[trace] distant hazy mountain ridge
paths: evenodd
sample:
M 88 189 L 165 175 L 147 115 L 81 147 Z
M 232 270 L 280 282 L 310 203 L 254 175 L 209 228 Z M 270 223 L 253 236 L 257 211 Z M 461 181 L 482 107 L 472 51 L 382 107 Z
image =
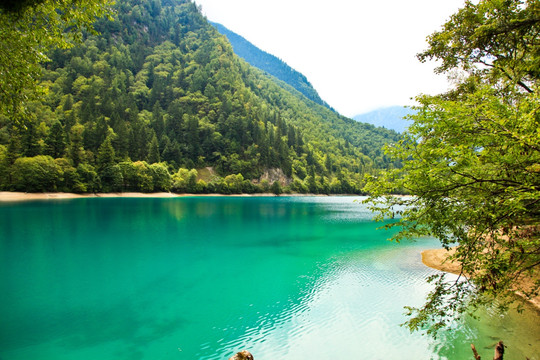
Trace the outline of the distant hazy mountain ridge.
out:
M 251 65 L 256 67 L 281 80 L 290 85 L 309 99 L 319 104 L 331 109 L 327 103 L 321 99 L 318 93 L 304 75 L 297 71 L 275 56 L 260 49 L 241 36 L 228 29 L 224 26 L 218 23 L 210 22 L 219 32 L 227 37 L 232 46 L 235 53 L 246 61 Z
M 357 121 L 374 125 L 378 127 L 382 127 L 402 133 L 407 128 L 410 123 L 409 120 L 404 119 L 404 117 L 415 112 L 410 108 L 399 106 L 393 106 L 375 110 L 370 112 L 354 116 L 353 119 L 357 120 Z

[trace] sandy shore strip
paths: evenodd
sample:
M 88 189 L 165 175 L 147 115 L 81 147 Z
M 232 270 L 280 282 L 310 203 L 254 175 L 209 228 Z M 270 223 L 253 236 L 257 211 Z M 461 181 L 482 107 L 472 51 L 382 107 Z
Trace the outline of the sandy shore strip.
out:
M 0 202 L 9 202 L 33 200 L 69 199 L 86 198 L 159 198 L 194 197 L 274 197 L 278 195 L 271 193 L 241 194 L 179 194 L 167 192 L 151 193 L 126 192 L 118 193 L 97 193 L 87 194 L 65 193 L 61 192 L 33 193 L 18 192 L 0 191 Z M 282 197 L 292 196 L 297 197 L 308 197 L 312 196 L 321 197 L 325 197 L 329 195 L 313 194 L 281 194 Z M 358 197 L 361 195 L 334 195 L 337 196 L 345 196 Z
M 422 262 L 427 266 L 441 271 L 455 274 L 459 275 L 461 272 L 461 267 L 458 263 L 448 260 L 447 257 L 455 253 L 455 248 L 448 250 L 443 248 L 439 249 L 431 249 L 425 250 L 421 253 L 422 257 Z M 516 292 L 516 294 L 524 298 L 527 302 L 531 304 L 540 312 L 540 295 L 535 297 L 531 299 L 525 299 L 523 294 Z M 529 279 L 525 279 L 521 281 L 523 281 L 526 286 L 533 283 L 533 280 Z
M 163 192 L 159 193 L 107 193 L 87 194 L 65 193 L 35 193 L 13 192 L 8 192 L 0 192 L 0 201 L 6 201 L 4 202 L 14 201 L 37 200 L 60 199 L 73 199 L 82 198 L 105 197 L 133 197 L 142 198 L 146 197 L 159 198 L 175 197 L 186 196 L 176 194 Z

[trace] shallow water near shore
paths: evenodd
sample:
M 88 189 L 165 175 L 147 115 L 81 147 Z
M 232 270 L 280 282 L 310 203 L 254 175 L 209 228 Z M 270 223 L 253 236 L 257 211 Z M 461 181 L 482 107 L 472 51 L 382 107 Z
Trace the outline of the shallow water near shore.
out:
M 532 310 L 525 316 L 496 314 L 486 310 L 479 320 L 469 320 L 435 340 L 399 326 L 405 319 L 403 305 L 420 305 L 429 288 L 423 279 L 436 271 L 421 264 L 420 250 L 439 246 L 433 239 L 420 239 L 416 242 L 397 244 L 386 241 L 390 234 L 371 221 L 372 214 L 352 197 L 261 197 L 245 198 L 223 197 L 150 198 L 121 198 L 32 201 L 19 203 L 0 203 L 0 350 L 1 360 L 38 359 L 225 359 L 241 349 L 249 349 L 257 359 L 325 359 L 330 358 L 405 359 L 471 359 L 470 343 L 474 342 L 483 357 L 491 358 L 493 345 L 501 338 L 508 347 L 504 359 L 540 359 L 540 317 Z

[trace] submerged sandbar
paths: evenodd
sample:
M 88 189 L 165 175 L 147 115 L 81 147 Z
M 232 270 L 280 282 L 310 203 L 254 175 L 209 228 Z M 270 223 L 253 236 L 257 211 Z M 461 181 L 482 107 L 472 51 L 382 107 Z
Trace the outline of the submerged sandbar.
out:
M 455 248 L 448 250 L 443 248 L 439 249 L 430 249 L 422 251 L 422 262 L 427 266 L 441 271 L 455 274 L 460 275 L 465 275 L 461 273 L 461 268 L 460 264 L 454 261 L 448 260 L 448 257 L 455 253 Z M 526 299 L 521 293 L 517 292 L 515 293 L 525 299 L 528 303 L 532 304 L 540 312 L 540 295 L 536 296 L 531 299 Z M 528 283 L 532 286 L 534 280 L 529 278 L 520 280 L 523 282 Z

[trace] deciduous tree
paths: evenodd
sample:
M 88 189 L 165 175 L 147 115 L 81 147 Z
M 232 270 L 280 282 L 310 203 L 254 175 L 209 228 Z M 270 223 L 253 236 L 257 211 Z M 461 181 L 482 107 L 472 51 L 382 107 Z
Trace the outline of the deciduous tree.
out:
M 400 227 L 395 240 L 425 235 L 435 236 L 446 249 L 457 245 L 457 251 L 451 259 L 460 263 L 467 281 L 449 282 L 443 275 L 430 278 L 435 286 L 424 307 L 410 309 L 409 327 L 414 330 L 428 328 L 428 332 L 435 332 L 454 318 L 473 310 L 476 306 L 494 302 L 504 307 L 514 301 L 513 291 L 519 290 L 526 296 L 533 296 L 540 288 L 540 281 L 526 288 L 520 281 L 524 276 L 538 279 L 540 263 L 540 131 L 540 101 L 538 91 L 540 72 L 540 9 L 538 0 L 483 0 L 475 4 L 469 2 L 445 24 L 442 30 L 430 36 L 428 50 L 418 56 L 421 60 L 436 59 L 441 61 L 440 72 L 461 74 L 454 90 L 438 96 L 419 96 L 417 114 L 410 117 L 415 121 L 398 144 L 386 148 L 387 154 L 403 162 L 403 167 L 371 178 L 367 188 L 372 194 L 369 201 L 381 217 L 401 217 L 387 227 Z M 387 195 L 406 189 L 412 197 L 396 197 Z
M 48 61 L 47 51 L 56 48 L 66 48 L 71 46 L 73 42 L 82 39 L 83 30 L 93 31 L 92 24 L 96 18 L 106 15 L 110 16 L 112 12 L 110 8 L 112 0 L 99 1 L 85 0 L 38 0 L 21 2 L 16 6 L 7 6 L 0 9 L 0 111 L 12 118 L 18 117 L 25 113 L 28 100 L 34 98 L 43 92 L 44 88 L 38 84 L 42 70 L 41 63 Z M 17 2 L 7 2 L 13 4 Z

